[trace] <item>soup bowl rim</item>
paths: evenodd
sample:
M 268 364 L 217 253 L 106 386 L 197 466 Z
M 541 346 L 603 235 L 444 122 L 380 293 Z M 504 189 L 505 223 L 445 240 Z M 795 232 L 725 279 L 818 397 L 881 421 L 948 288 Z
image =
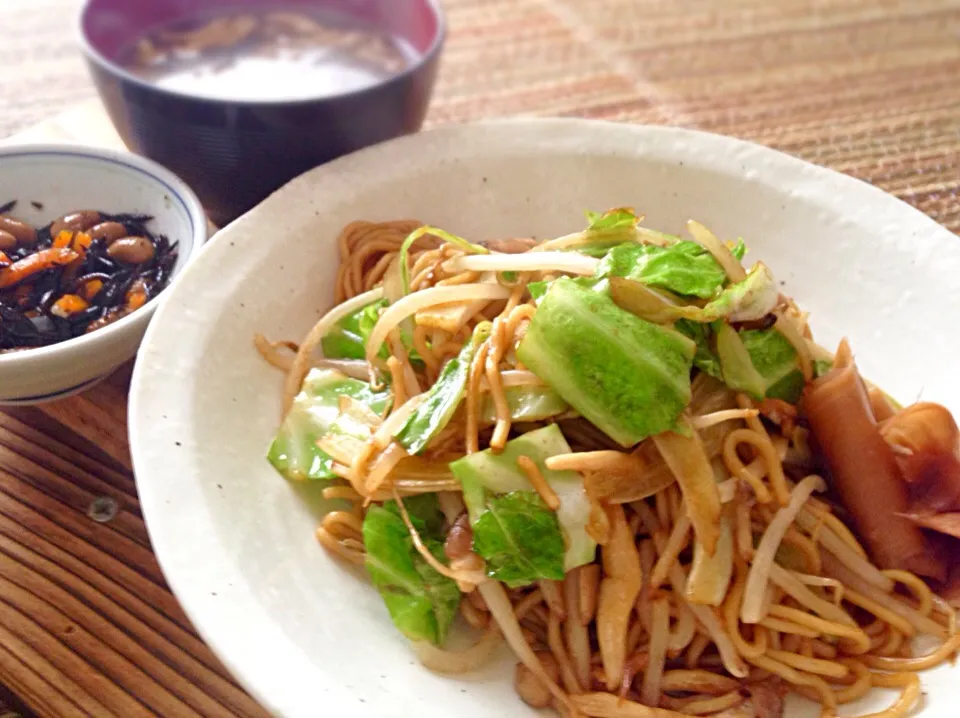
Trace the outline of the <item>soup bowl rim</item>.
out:
M 86 24 L 89 14 L 96 11 L 94 7 L 99 0 L 85 0 L 76 18 L 75 33 L 85 58 L 100 70 L 135 86 L 142 90 L 162 96 L 212 105 L 234 105 L 258 107 L 310 105 L 326 101 L 333 101 L 355 97 L 361 97 L 373 91 L 405 81 L 415 76 L 439 56 L 447 34 L 447 22 L 439 0 L 413 0 L 422 3 L 432 14 L 436 24 L 428 51 L 416 54 L 416 59 L 401 70 L 371 84 L 352 90 L 333 93 L 320 93 L 303 97 L 256 99 L 240 99 L 216 98 L 181 90 L 170 89 L 135 74 L 109 58 L 97 48 L 86 32 Z M 263 2 L 263 7 L 268 8 L 270 3 Z

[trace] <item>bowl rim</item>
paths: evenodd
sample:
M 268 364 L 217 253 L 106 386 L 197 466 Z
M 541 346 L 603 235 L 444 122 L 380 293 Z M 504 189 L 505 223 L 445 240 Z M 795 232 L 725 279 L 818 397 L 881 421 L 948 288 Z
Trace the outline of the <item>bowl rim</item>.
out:
M 436 29 L 429 48 L 405 69 L 371 85 L 346 92 L 297 98 L 254 100 L 236 100 L 208 97 L 198 94 L 168 89 L 143 79 L 108 58 L 95 47 L 85 31 L 85 21 L 95 0 L 85 0 L 75 19 L 75 33 L 82 52 L 88 61 L 104 71 L 146 92 L 155 93 L 161 97 L 176 98 L 213 106 L 268 108 L 308 105 L 325 102 L 360 97 L 385 87 L 390 87 L 416 75 L 436 60 L 445 42 L 448 30 L 447 19 L 439 0 L 422 0 L 433 15 L 436 22 Z
M 636 124 L 577 118 L 542 118 L 518 117 L 444 126 L 376 145 L 340 158 L 308 172 L 329 175 L 368 165 L 375 158 L 385 154 L 393 158 L 407 150 L 480 131 L 507 132 L 518 127 L 530 133 L 546 130 L 563 131 L 563 139 L 580 150 L 580 131 L 594 128 L 598 131 L 620 133 L 624 140 L 646 135 L 686 157 L 693 157 L 695 152 L 723 149 L 708 162 L 731 165 L 745 158 L 731 151 L 745 153 L 751 169 L 760 168 L 764 176 L 770 169 L 790 168 L 789 176 L 777 184 L 791 187 L 800 197 L 820 199 L 845 193 L 857 198 L 882 198 L 883 211 L 894 213 L 910 228 L 938 242 L 953 235 L 933 219 L 893 195 L 852 176 L 746 139 L 680 127 Z M 186 570 L 174 536 L 175 514 L 165 493 L 173 484 L 156 480 L 161 469 L 150 461 L 154 447 L 169 436 L 152 424 L 148 387 L 157 367 L 155 353 L 165 354 L 169 349 L 157 339 L 168 332 L 169 320 L 184 311 L 176 301 L 162 305 L 144 340 L 145 353 L 141 354 L 134 368 L 129 396 L 129 432 L 132 461 L 148 532 L 164 577 L 195 629 L 228 670 L 235 680 L 271 713 L 290 706 L 269 679 L 251 672 L 249 662 L 234 646 L 228 647 L 224 627 L 215 618 L 221 605 L 237 596 L 236 584 L 227 584 L 226 592 L 218 591 L 216 599 L 208 599 L 204 589 L 191 582 L 196 571 Z M 213 539 L 204 536 L 204 545 L 192 547 L 195 555 L 207 556 Z M 189 274 L 199 273 L 220 249 L 213 249 L 210 257 L 188 268 Z M 278 194 L 303 183 L 303 174 L 264 202 L 275 202 Z M 376 716 L 367 708 L 351 706 L 351 715 Z M 233 237 L 219 236 L 211 244 L 212 248 L 228 244 Z M 254 210 L 236 223 L 251 221 Z M 337 688 L 328 679 L 322 685 Z M 325 700 L 335 701 L 339 694 L 335 694 Z M 203 513 L 207 505 L 195 505 Z
M 32 143 L 0 146 L 0 161 L 8 157 L 26 155 L 70 156 L 95 165 L 107 163 L 148 176 L 164 185 L 186 211 L 192 226 L 191 248 L 179 270 L 174 272 L 168 285 L 139 309 L 99 330 L 50 345 L 7 354 L 0 354 L 0 370 L 22 368 L 31 363 L 71 351 L 89 347 L 112 336 L 122 334 L 132 326 L 148 320 L 155 310 L 159 302 L 205 246 L 207 238 L 207 218 L 199 199 L 190 187 L 172 172 L 152 160 L 127 152 L 76 145 L 56 143 Z

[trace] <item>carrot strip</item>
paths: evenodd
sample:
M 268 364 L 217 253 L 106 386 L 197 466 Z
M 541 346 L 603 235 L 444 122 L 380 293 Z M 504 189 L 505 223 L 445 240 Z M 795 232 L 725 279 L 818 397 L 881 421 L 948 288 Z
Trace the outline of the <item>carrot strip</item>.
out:
M 66 318 L 87 309 L 90 304 L 83 298 L 74 294 L 67 294 L 62 296 L 55 302 L 51 308 L 51 313 L 62 318 Z
M 0 290 L 14 285 L 41 271 L 57 266 L 66 265 L 79 258 L 78 252 L 64 248 L 50 248 L 41 250 L 18 261 L 0 271 Z
M 69 248 L 73 239 L 73 232 L 66 230 L 61 230 L 53 240 L 52 247 L 58 249 Z

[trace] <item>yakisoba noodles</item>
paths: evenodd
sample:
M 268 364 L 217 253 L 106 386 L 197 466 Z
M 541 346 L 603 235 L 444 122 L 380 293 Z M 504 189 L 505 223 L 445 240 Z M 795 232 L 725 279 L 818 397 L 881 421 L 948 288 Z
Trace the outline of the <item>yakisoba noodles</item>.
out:
M 643 228 L 631 209 L 590 215 L 589 229 L 545 242 L 514 238 L 475 244 L 415 221 L 350 224 L 341 235 L 334 308 L 297 344 L 256 341 L 266 358 L 285 371 L 284 421 L 268 457 L 288 478 L 318 480 L 318 490 L 346 507 L 328 513 L 317 530 L 318 541 L 340 559 L 366 566 L 397 627 L 409 637 L 426 667 L 456 674 L 476 668 L 505 640 L 517 657 L 516 690 L 526 703 L 570 716 L 665 718 L 676 715 L 781 716 L 786 691 L 818 701 L 825 717 L 877 687 L 894 688 L 900 696 L 873 717 L 907 716 L 920 698 L 917 672 L 951 659 L 960 647 L 951 595 L 945 552 L 953 548 L 949 514 L 960 491 L 956 424 L 944 408 L 925 403 L 903 409 L 860 377 L 846 341 L 833 356 L 813 342 L 805 313 L 781 293 L 765 265 L 743 268 L 744 244 L 722 242 L 697 222 L 688 225 L 693 241 Z M 457 653 L 442 647 L 455 615 L 477 636 L 473 647 Z M 912 646 L 924 634 L 938 641 L 932 652 L 916 656 Z

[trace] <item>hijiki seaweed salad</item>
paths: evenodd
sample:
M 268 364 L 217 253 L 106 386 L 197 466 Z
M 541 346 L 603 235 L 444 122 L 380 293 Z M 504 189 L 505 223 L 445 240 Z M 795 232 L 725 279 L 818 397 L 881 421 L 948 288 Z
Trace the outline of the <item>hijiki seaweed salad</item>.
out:
M 139 309 L 168 284 L 178 256 L 177 243 L 148 229 L 152 217 L 141 214 L 113 214 L 92 210 L 73 211 L 45 226 L 36 228 L 10 214 L 18 203 L 11 201 L 0 207 L 0 352 L 20 351 L 57 343 L 97 330 Z
M 960 647 L 954 608 L 960 526 L 960 433 L 948 409 L 927 401 L 904 408 L 860 375 L 846 339 L 832 353 L 814 342 L 806 313 L 784 294 L 763 262 L 744 269 L 745 242 L 723 242 L 696 221 L 687 224 L 690 240 L 646 228 L 632 209 L 589 215 L 587 229 L 551 240 L 507 239 L 478 244 L 417 222 L 353 223 L 342 232 L 334 306 L 299 343 L 255 340 L 264 358 L 286 371 L 283 420 L 267 458 L 288 479 L 313 482 L 324 497 L 341 501 L 316 530 L 321 545 L 341 560 L 365 567 L 391 618 L 427 667 L 446 673 L 466 672 L 482 664 L 505 641 L 516 656 L 515 690 L 527 704 L 569 716 L 652 718 L 691 715 L 782 717 L 787 692 L 814 700 L 825 717 L 881 686 L 897 694 L 874 718 L 899 718 L 912 712 L 921 698 L 917 672 L 951 659 Z M 463 652 L 443 647 L 455 621 L 475 632 L 475 643 Z

